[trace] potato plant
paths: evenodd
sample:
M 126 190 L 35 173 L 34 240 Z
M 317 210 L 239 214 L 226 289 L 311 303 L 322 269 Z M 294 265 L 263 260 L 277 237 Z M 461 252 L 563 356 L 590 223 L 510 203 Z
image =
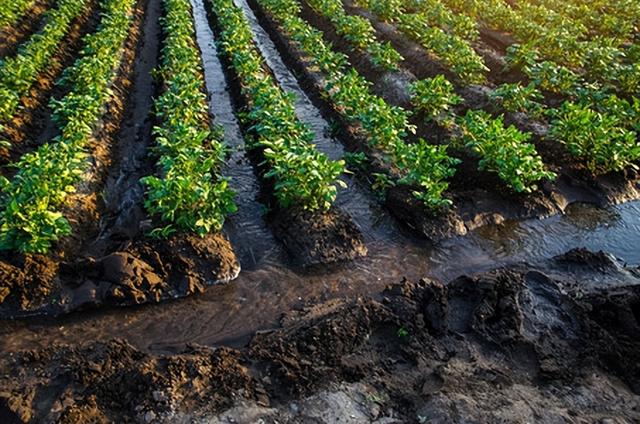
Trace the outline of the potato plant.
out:
M 65 73 L 64 82 L 69 86 L 69 93 L 60 100 L 52 102 L 54 120 L 61 133 L 51 142 L 22 157 L 14 166 L 18 171 L 12 179 L 0 178 L 0 249 L 9 249 L 35 253 L 44 253 L 48 251 L 52 243 L 71 231 L 70 224 L 61 212 L 62 205 L 68 195 L 75 191 L 74 185 L 80 181 L 87 165 L 85 149 L 88 144 L 95 125 L 104 112 L 103 106 L 113 94 L 110 88 L 120 62 L 122 45 L 127 37 L 132 20 L 132 8 L 135 0 L 104 0 L 102 18 L 96 32 L 83 38 L 84 44 L 79 58 Z
M 177 229 L 194 232 L 200 235 L 220 230 L 227 215 L 236 211 L 236 206 L 233 201 L 234 193 L 228 188 L 228 181 L 219 174 L 219 168 L 224 159 L 225 149 L 220 128 L 211 132 L 209 121 L 208 105 L 204 89 L 199 48 L 195 44 L 190 4 L 188 0 L 164 0 L 165 16 L 161 21 L 165 36 L 160 67 L 158 71 L 164 86 L 164 92 L 155 100 L 155 115 L 161 124 L 153 129 L 157 145 L 154 150 L 158 157 L 158 167 L 162 169 L 161 177 L 151 176 L 145 177 L 142 181 L 147 188 L 145 206 L 150 213 L 159 215 L 165 225 L 153 231 L 157 234 L 166 236 Z
M 329 44 L 325 43 L 320 32 L 312 28 L 298 16 L 290 12 L 298 8 L 296 0 L 259 0 L 259 4 L 276 19 L 284 31 L 320 70 L 324 75 L 326 81 L 321 93 L 347 121 L 359 124 L 371 147 L 386 154 L 387 158 L 404 176 L 395 182 L 387 175 L 379 175 L 374 183 L 374 187 L 384 188 L 394 184 L 405 184 L 415 188 L 413 194 L 429 208 L 434 209 L 450 204 L 443 194 L 448 186 L 447 180 L 454 174 L 457 161 L 446 154 L 446 147 L 429 146 L 423 139 L 411 144 L 404 143 L 405 137 L 415 129 L 408 122 L 409 114 L 401 108 L 388 105 L 383 99 L 371 93 L 370 83 L 349 65 L 346 57 L 333 51 Z
M 494 118 L 486 112 L 477 110 L 469 110 L 465 116 L 458 119 L 461 132 L 461 142 L 465 147 L 470 149 L 480 157 L 479 169 L 495 172 L 510 188 L 519 193 L 528 193 L 537 189 L 536 183 L 543 179 L 554 180 L 555 174 L 546 169 L 533 144 L 528 143 L 531 134 L 521 132 L 513 126 L 505 127 L 502 117 Z
M 416 41 L 445 64 L 465 83 L 480 83 L 485 81 L 485 74 L 488 70 L 482 58 L 476 53 L 467 40 L 459 36 L 429 24 L 430 17 L 424 12 L 414 13 L 408 13 L 402 4 L 380 0 L 361 0 L 357 3 L 369 9 L 380 18 L 397 24 L 399 29 L 406 35 Z
M 410 14 L 406 13 L 399 15 L 396 19 L 400 30 L 409 37 L 413 39 L 451 68 L 452 72 L 464 83 L 481 83 L 485 81 L 485 75 L 488 70 L 481 56 L 479 56 L 467 41 L 458 36 L 450 34 L 437 27 L 432 27 L 427 24 L 428 19 L 423 13 Z
M 535 67 L 533 62 L 527 63 L 534 78 L 538 78 L 542 84 L 549 82 L 550 91 L 559 92 L 568 86 L 566 82 L 574 77 L 569 72 L 591 83 L 611 83 L 615 81 L 625 81 L 615 85 L 624 92 L 632 94 L 638 86 L 635 81 L 633 62 L 627 61 L 625 51 L 626 39 L 598 34 L 590 35 L 591 27 L 573 19 L 557 13 L 542 6 L 525 2 L 518 2 L 513 6 L 503 0 L 442 0 L 455 11 L 484 22 L 491 28 L 511 34 L 515 37 L 523 54 L 536 56 L 536 62 L 543 62 Z
M 470 41 L 476 41 L 479 37 L 479 31 L 475 20 L 465 15 L 454 13 L 439 0 L 410 0 L 406 2 L 407 9 L 414 13 L 419 12 L 426 18 L 429 25 L 439 27 L 447 32 L 455 35 Z
M 317 12 L 329 20 L 336 29 L 337 33 L 342 36 L 357 49 L 364 51 L 370 54 L 372 60 L 375 65 L 383 69 L 390 70 L 396 70 L 398 65 L 404 58 L 388 43 L 382 43 L 376 39 L 374 28 L 368 20 L 359 16 L 349 15 L 346 13 L 340 0 L 307 0 L 307 3 Z
M 539 101 L 543 100 L 543 96 L 533 83 L 531 83 L 525 86 L 518 83 L 511 84 L 505 83 L 495 88 L 489 95 L 490 100 L 497 103 L 505 110 L 511 112 L 518 112 L 525 113 L 534 117 L 541 117 L 545 106 Z
M 552 117 L 552 123 L 549 136 L 566 145 L 568 150 L 574 155 L 583 159 L 591 172 L 598 173 L 622 170 L 627 167 L 636 167 L 635 163 L 640 157 L 640 142 L 638 138 L 638 133 L 625 127 L 625 118 L 623 113 L 612 114 L 595 110 L 588 105 L 567 101 L 558 109 L 549 112 Z M 630 120 L 637 125 L 636 117 Z
M 454 106 L 462 102 L 462 98 L 455 93 L 453 85 L 441 74 L 433 78 L 416 81 L 410 87 L 412 96 L 411 101 L 415 108 L 419 111 L 423 112 L 428 119 L 437 120 L 445 122 L 452 121 L 454 115 L 451 109 Z
M 279 88 L 267 70 L 263 60 L 253 42 L 252 33 L 242 11 L 233 5 L 232 0 L 210 0 L 221 30 L 221 50 L 228 56 L 241 83 L 244 96 L 249 100 L 249 109 L 242 117 L 254 136 L 254 140 L 249 147 L 262 149 L 268 170 L 264 176 L 273 179 L 276 198 L 282 207 L 298 206 L 311 210 L 328 210 L 335 200 L 337 192 L 337 185 L 345 184 L 338 178 L 344 171 L 344 161 L 332 161 L 325 155 L 317 151 L 312 143 L 314 135 L 306 125 L 299 121 L 295 113 L 293 97 Z
M 0 7 L 0 29 L 5 27 L 16 23 L 27 11 L 33 4 L 35 0 L 10 0 L 12 1 L 2 3 L 2 7 Z

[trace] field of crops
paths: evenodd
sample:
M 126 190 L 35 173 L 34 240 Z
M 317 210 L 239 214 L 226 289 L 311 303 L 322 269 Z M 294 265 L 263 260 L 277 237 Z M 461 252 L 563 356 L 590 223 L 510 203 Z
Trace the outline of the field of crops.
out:
M 458 422 L 640 422 L 640 24 L 639 0 L 0 0 L 0 422 L 286 422 L 351 423 Z
M 572 202 L 590 202 L 603 205 L 636 199 L 640 150 L 640 3 L 623 0 L 586 7 L 579 0 L 384 0 L 166 0 L 4 0 L 0 7 L 0 247 L 0 305 L 9 312 L 74 310 L 73 300 L 58 297 L 70 287 L 92 289 L 88 304 L 145 302 L 185 295 L 236 277 L 246 255 L 234 253 L 238 244 L 252 243 L 242 236 L 243 217 L 254 216 L 288 252 L 293 265 L 305 267 L 352 260 L 368 254 L 353 193 L 377 205 L 398 224 L 398 229 L 435 242 L 504 220 L 538 218 L 559 214 Z M 241 138 L 230 134 L 218 115 L 225 113 L 205 81 L 209 78 L 225 88 Z M 194 7 L 202 8 L 210 40 L 198 40 L 194 18 Z M 242 162 L 254 181 L 238 181 L 233 176 Z M 302 98 L 316 113 L 314 120 L 300 107 Z M 221 64 L 221 71 L 206 70 L 210 61 Z M 295 90 L 281 75 L 295 76 Z M 242 213 L 246 205 L 260 214 Z

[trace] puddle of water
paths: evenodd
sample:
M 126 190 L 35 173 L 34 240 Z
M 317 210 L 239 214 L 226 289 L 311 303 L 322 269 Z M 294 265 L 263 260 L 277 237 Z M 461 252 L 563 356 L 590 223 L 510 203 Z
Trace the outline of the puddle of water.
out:
M 501 263 L 523 261 L 533 262 L 537 259 L 554 256 L 576 247 L 585 247 L 591 250 L 603 250 L 613 255 L 623 263 L 633 266 L 640 265 L 640 202 L 636 201 L 606 209 L 601 209 L 585 204 L 574 204 L 569 206 L 565 215 L 552 217 L 547 219 L 522 222 L 510 222 L 497 226 L 490 226 L 482 228 L 467 237 L 446 241 L 433 253 L 432 262 L 442 267 L 456 257 L 464 258 L 463 264 L 469 262 L 475 266 L 484 263 Z

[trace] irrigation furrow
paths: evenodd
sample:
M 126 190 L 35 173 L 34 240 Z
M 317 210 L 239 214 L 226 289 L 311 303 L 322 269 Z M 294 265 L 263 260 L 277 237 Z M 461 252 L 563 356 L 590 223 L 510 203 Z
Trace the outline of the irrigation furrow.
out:
M 251 269 L 263 261 L 277 261 L 282 258 L 283 250 L 281 246 L 275 239 L 265 222 L 263 206 L 259 203 L 260 195 L 260 184 L 250 160 L 247 156 L 240 126 L 234 113 L 232 97 L 227 85 L 222 65 L 218 56 L 213 33 L 207 21 L 206 11 L 202 0 L 191 0 L 195 24 L 196 37 L 201 52 L 206 86 L 209 96 L 209 105 L 214 123 L 219 124 L 224 130 L 224 138 L 230 149 L 230 154 L 223 169 L 223 174 L 230 179 L 230 186 L 236 193 L 236 202 L 238 206 L 238 212 L 227 219 L 224 228 L 232 243 L 244 270 Z
M 102 201 L 100 208 L 101 221 L 98 235 L 87 240 L 86 252 L 97 257 L 103 256 L 111 251 L 121 241 L 134 239 L 141 232 L 143 220 L 147 218 L 143 208 L 144 191 L 140 181 L 142 177 L 152 173 L 154 166 L 148 151 L 153 142 L 151 131 L 153 122 L 151 115 L 153 107 L 153 98 L 156 91 L 156 85 L 152 76 L 152 71 L 158 63 L 161 35 L 159 19 L 162 15 L 161 0 L 148 0 L 146 6 L 144 21 L 141 28 L 142 33 L 133 68 L 132 87 L 126 109 L 126 113 L 114 141 L 113 159 L 104 183 Z
M 268 32 L 261 24 L 247 0 L 233 0 L 242 9 L 250 24 L 257 45 L 271 70 L 282 87 L 295 94 L 297 115 L 301 121 L 307 124 L 314 130 L 315 136 L 314 142 L 319 150 L 333 159 L 343 158 L 346 150 L 340 142 L 331 136 L 334 130 L 317 106 L 310 98 L 302 87 L 302 81 L 299 81 L 285 62 L 282 53 L 271 38 Z M 383 227 L 387 229 L 390 223 L 381 226 L 381 220 L 389 221 L 379 204 L 374 198 L 373 193 L 355 178 L 348 176 L 342 177 L 349 187 L 339 192 L 336 204 L 350 214 L 362 232 L 368 242 L 380 238 Z

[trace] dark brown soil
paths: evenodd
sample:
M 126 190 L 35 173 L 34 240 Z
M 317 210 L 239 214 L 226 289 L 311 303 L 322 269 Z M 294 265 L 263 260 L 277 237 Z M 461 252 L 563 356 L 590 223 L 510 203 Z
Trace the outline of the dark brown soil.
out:
M 322 213 L 313 213 L 308 211 L 291 209 L 285 210 L 279 209 L 274 212 L 270 218 L 274 233 L 281 241 L 291 254 L 296 265 L 305 267 L 336 263 L 355 259 L 367 255 L 367 250 L 362 235 L 346 213 L 333 206 L 329 211 Z
M 352 423 L 459 422 L 484 423 L 559 422 L 637 422 L 640 418 L 640 341 L 640 275 L 638 270 L 622 268 L 605 254 L 576 250 L 550 260 L 542 268 L 520 265 L 455 279 L 446 285 L 432 279 L 391 285 L 375 299 L 343 299 L 306 307 L 283 316 L 280 329 L 256 334 L 246 349 L 191 347 L 179 354 L 158 357 L 139 351 L 123 341 L 95 342 L 80 347 L 58 346 L 16 353 L 0 360 L 0 415 L 4 422 L 198 422 L 332 423 L 349 416 Z M 581 278 L 599 279 L 597 286 L 583 286 Z
M 61 98 L 69 89 L 55 84 L 65 69 L 73 64 L 82 45 L 82 38 L 96 29 L 100 16 L 98 0 L 90 0 L 84 10 L 70 25 L 66 36 L 60 43 L 56 51 L 43 72 L 39 74 L 36 81 L 27 94 L 21 98 L 21 107 L 10 122 L 4 123 L 4 131 L 0 134 L 12 147 L 0 147 L 0 172 L 6 176 L 13 174 L 15 170 L 4 166 L 19 160 L 22 155 L 35 149 L 52 139 L 56 134 L 56 128 L 51 118 L 51 111 L 49 107 L 49 101 L 54 98 Z
M 0 58 L 4 58 L 15 55 L 20 45 L 23 43 L 43 25 L 41 19 L 46 11 L 54 4 L 54 0 L 36 0 L 32 6 L 18 22 L 14 25 L 4 27 L 0 29 Z

